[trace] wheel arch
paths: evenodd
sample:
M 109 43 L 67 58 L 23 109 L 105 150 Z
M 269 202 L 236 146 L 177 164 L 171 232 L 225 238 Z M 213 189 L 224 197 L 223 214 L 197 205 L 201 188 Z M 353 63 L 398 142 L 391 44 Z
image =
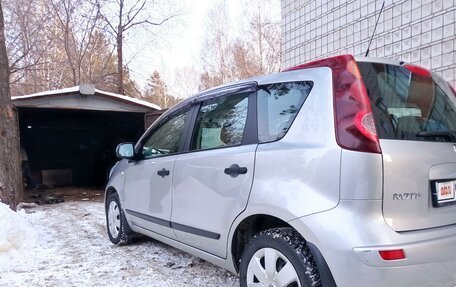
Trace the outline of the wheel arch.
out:
M 337 287 L 331 271 L 326 261 L 317 246 L 310 242 L 306 241 L 306 244 L 312 254 L 316 264 L 320 276 L 321 284 L 322 286 L 327 287 Z
M 235 230 L 231 239 L 231 252 L 233 263 L 237 273 L 239 270 L 240 260 L 247 244 L 250 239 L 255 235 L 260 232 L 271 228 L 280 227 L 291 227 L 289 224 L 277 217 L 265 214 L 255 214 L 249 216 L 245 218 L 237 225 Z
M 336 287 L 336 284 L 331 272 L 322 254 L 316 245 L 306 240 L 304 236 L 294 227 L 285 221 L 277 217 L 266 214 L 253 214 L 243 219 L 236 227 L 231 239 L 231 255 L 236 272 L 239 272 L 240 260 L 248 242 L 254 235 L 260 232 L 271 228 L 284 227 L 288 227 L 294 229 L 305 241 L 311 252 L 314 257 L 320 275 L 322 286 L 329 287 Z
M 107 203 L 107 201 L 110 195 L 114 193 L 118 193 L 116 189 L 112 186 L 108 186 L 110 187 L 106 188 L 104 201 L 105 207 Z

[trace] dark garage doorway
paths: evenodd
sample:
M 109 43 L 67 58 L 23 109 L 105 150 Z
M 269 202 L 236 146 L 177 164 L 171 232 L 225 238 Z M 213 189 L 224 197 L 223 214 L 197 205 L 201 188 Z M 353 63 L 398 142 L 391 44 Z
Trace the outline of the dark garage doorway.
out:
M 32 108 L 19 108 L 21 146 L 26 151 L 34 183 L 50 186 L 62 186 L 101 187 L 105 184 L 109 170 L 116 161 L 115 148 L 120 142 L 136 142 L 144 131 L 144 113 L 58 109 Z

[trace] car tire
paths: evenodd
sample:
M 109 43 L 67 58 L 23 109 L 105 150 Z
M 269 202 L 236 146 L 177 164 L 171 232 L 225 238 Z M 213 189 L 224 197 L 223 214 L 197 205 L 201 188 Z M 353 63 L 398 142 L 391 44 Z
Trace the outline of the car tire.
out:
M 260 232 L 249 241 L 241 259 L 240 266 L 240 287 L 256 286 L 317 287 L 321 286 L 320 278 L 317 267 L 314 261 L 312 254 L 307 246 L 305 241 L 296 231 L 291 228 L 274 228 Z M 253 283 L 260 283 L 258 285 Z
M 121 207 L 119 197 L 117 193 L 113 193 L 109 195 L 106 204 L 106 218 L 107 230 L 110 241 L 114 244 L 119 245 L 124 245 L 130 243 L 134 237 L 135 233 L 131 230 L 125 217 L 123 209 Z

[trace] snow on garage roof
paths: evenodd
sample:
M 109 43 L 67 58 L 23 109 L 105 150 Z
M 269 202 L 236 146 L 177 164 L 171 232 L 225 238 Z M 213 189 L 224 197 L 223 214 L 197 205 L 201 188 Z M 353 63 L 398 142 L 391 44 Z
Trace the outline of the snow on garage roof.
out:
M 21 103 L 28 100 L 32 100 L 41 99 L 50 96 L 57 96 L 69 94 L 74 94 L 78 93 L 83 96 L 99 96 L 137 106 L 141 106 L 143 108 L 157 110 L 161 110 L 160 106 L 139 99 L 130 97 L 123 95 L 100 90 L 96 89 L 91 85 L 81 85 L 63 89 L 47 91 L 21 96 L 12 97 L 13 103 L 17 106 L 23 106 Z M 46 107 L 46 104 L 35 104 L 39 107 Z M 34 105 L 34 102 L 29 105 Z

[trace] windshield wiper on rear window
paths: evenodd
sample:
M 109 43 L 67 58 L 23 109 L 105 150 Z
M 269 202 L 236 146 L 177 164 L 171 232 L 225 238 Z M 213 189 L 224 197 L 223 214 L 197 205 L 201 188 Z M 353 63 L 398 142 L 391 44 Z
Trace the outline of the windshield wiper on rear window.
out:
M 452 129 L 454 130 L 443 130 L 429 131 L 425 131 L 419 132 L 415 135 L 418 137 L 440 137 L 449 139 L 451 141 L 456 141 L 456 130 Z

